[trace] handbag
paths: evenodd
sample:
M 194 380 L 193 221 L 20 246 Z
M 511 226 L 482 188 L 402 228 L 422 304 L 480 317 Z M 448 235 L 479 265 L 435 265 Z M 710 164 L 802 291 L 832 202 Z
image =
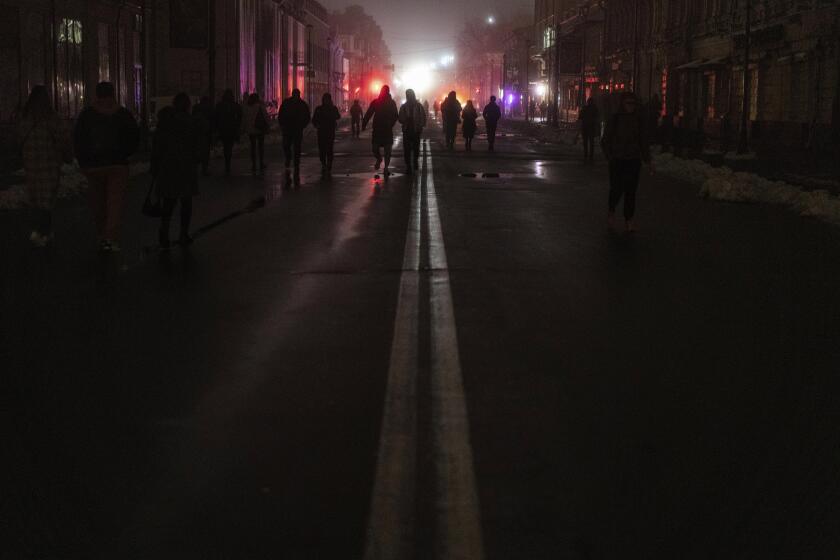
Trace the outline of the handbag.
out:
M 162 216 L 162 206 L 160 197 L 158 197 L 153 201 L 152 193 L 153 193 L 155 185 L 155 181 L 152 181 L 144 201 L 142 212 L 146 217 L 158 218 Z

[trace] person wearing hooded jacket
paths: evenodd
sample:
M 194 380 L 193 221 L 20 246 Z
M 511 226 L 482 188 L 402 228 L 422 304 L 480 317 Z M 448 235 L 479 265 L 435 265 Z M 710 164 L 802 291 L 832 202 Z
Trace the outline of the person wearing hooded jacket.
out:
M 331 94 L 325 92 L 322 97 L 322 104 L 316 108 L 312 117 L 312 124 L 316 128 L 319 152 L 319 156 L 322 166 L 322 173 L 327 174 L 331 172 L 333 163 L 335 138 L 338 122 L 341 118 L 341 114 L 337 107 L 333 104 Z
M 120 251 L 119 238 L 123 201 L 128 183 L 129 173 L 128 159 L 137 148 L 139 141 L 139 128 L 131 113 L 117 102 L 113 82 L 101 82 L 97 85 L 92 106 L 85 108 L 79 116 L 74 131 L 74 150 L 80 166 L 88 181 L 88 200 L 95 219 L 101 252 Z
M 310 107 L 301 97 L 300 89 L 294 89 L 291 96 L 283 101 L 278 112 L 278 122 L 282 132 L 286 174 L 288 175 L 292 164 L 294 164 L 294 175 L 297 180 L 300 176 L 300 164 L 303 136 L 303 132 L 310 122 L 311 118 Z
M 417 101 L 415 92 L 411 89 L 406 89 L 406 102 L 400 107 L 399 114 L 399 122 L 401 123 L 403 132 L 403 148 L 407 174 L 412 174 L 414 170 L 419 169 L 420 141 L 423 128 L 425 127 L 427 119 L 427 114 L 425 106 Z
M 451 91 L 448 96 L 441 105 L 441 113 L 445 136 L 446 147 L 450 149 L 454 149 L 455 139 L 457 132 L 457 125 L 461 122 L 460 117 L 463 109 L 459 101 L 457 100 L 455 91 Z
M 391 97 L 389 85 L 384 85 L 381 89 L 379 97 L 371 102 L 362 122 L 362 130 L 366 129 L 368 122 L 373 118 L 372 129 L 372 150 L 376 159 L 375 170 L 379 169 L 383 159 L 380 149 L 384 150 L 384 174 L 388 176 L 393 142 L 393 127 L 399 119 L 399 113 L 395 102 Z

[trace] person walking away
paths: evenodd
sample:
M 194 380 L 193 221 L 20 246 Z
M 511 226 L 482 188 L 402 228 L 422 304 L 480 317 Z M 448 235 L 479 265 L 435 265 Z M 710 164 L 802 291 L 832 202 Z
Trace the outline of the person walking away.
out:
M 483 110 L 482 115 L 484 119 L 487 132 L 488 150 L 492 152 L 494 149 L 497 127 L 498 123 L 502 116 L 500 107 L 497 105 L 495 96 L 491 96 L 490 101 Z
M 466 151 L 472 151 L 472 144 L 477 128 L 477 122 L 478 114 L 473 104 L 472 100 L 468 100 L 461 116 L 463 121 L 462 130 L 465 141 L 465 147 Z
M 462 112 L 461 103 L 457 100 L 455 91 L 451 91 L 441 105 L 441 114 L 445 136 L 445 144 L 448 149 L 454 149 L 455 138 L 457 131 L 457 126 L 460 122 L 460 116 Z
M 103 252 L 115 252 L 120 250 L 119 239 L 122 207 L 129 176 L 128 158 L 137 148 L 139 141 L 139 127 L 129 111 L 116 102 L 114 85 L 110 82 L 101 82 L 96 87 L 93 104 L 80 113 L 74 131 L 74 148 L 79 164 L 89 183 L 88 199 L 96 224 L 100 247 Z
M 194 106 L 192 110 L 192 114 L 196 121 L 201 142 L 200 161 L 203 176 L 209 176 L 209 164 L 210 154 L 213 143 L 214 132 L 213 127 L 214 121 L 213 110 L 213 106 L 209 96 L 202 96 L 199 103 Z
M 266 110 L 257 93 L 252 93 L 248 98 L 247 104 L 243 112 L 243 124 L 244 132 L 248 135 L 250 142 L 250 152 L 252 167 L 252 174 L 257 176 L 258 170 L 261 174 L 266 167 L 264 160 L 264 145 L 265 135 L 268 131 L 270 127 Z M 257 160 L 259 160 L 259 169 L 257 166 Z
M 331 172 L 332 168 L 334 153 L 334 144 L 338 122 L 341 118 L 341 114 L 337 107 L 333 104 L 331 94 L 325 92 L 322 97 L 322 104 L 315 109 L 312 118 L 312 124 L 316 128 L 319 152 L 319 156 L 322 166 L 322 174 L 327 175 Z
M 22 153 L 23 167 L 26 178 L 26 191 L 29 204 L 35 214 L 35 226 L 30 236 L 30 242 L 36 247 L 45 247 L 53 240 L 52 221 L 52 211 L 55 205 L 60 181 L 60 170 L 62 163 L 70 163 L 73 157 L 72 144 L 68 132 L 51 105 L 48 92 L 45 86 L 38 85 L 33 87 L 22 112 L 19 124 L 19 136 Z
M 222 143 L 225 163 L 225 176 L 229 176 L 231 172 L 231 162 L 234 144 L 238 141 L 242 125 L 242 110 L 240 105 L 236 103 L 232 89 L 228 89 L 223 93 L 221 101 L 216 106 L 214 114 L 214 128 Z
M 362 130 L 366 129 L 368 123 L 372 118 L 372 149 L 376 160 L 375 169 L 379 169 L 383 159 L 380 149 L 384 150 L 384 175 L 388 177 L 393 141 L 393 127 L 399 119 L 397 107 L 391 96 L 389 85 L 383 85 L 379 97 L 372 101 L 363 119 Z
M 362 108 L 358 99 L 356 99 L 351 107 L 350 111 L 351 119 L 351 130 L 353 138 L 360 138 L 361 121 L 363 113 Z
M 430 108 L 429 103 L 427 99 L 424 99 L 422 103 L 422 104 L 424 111 L 428 117 L 429 110 Z
M 422 131 L 426 124 L 427 118 L 426 108 L 417 101 L 415 92 L 411 89 L 406 89 L 406 102 L 400 107 L 399 114 L 399 121 L 402 125 L 404 158 L 406 166 L 406 173 L 410 175 L 419 168 L 420 142 Z
M 158 115 L 158 123 L 153 140 L 151 163 L 151 174 L 154 179 L 157 193 L 162 201 L 162 213 L 159 234 L 159 247 L 164 250 L 169 249 L 170 243 L 169 233 L 171 217 L 176 205 L 180 202 L 180 229 L 179 244 L 184 247 L 192 242 L 189 231 L 192 214 L 192 197 L 198 194 L 197 168 L 203 157 L 204 145 L 202 117 L 190 116 L 190 99 L 186 93 L 179 93 L 175 97 L 171 106 L 163 108 Z
M 300 89 L 294 89 L 291 96 L 283 101 L 278 112 L 278 122 L 282 132 L 286 176 L 289 176 L 292 163 L 294 164 L 294 177 L 297 182 L 300 177 L 300 165 L 303 136 L 303 131 L 309 123 L 311 118 L 310 107 L 301 97 Z
M 655 171 L 651 160 L 646 131 L 646 125 L 640 113 L 636 96 L 631 91 L 621 94 L 619 112 L 612 116 L 608 122 L 601 142 L 603 151 L 609 163 L 610 186 L 608 208 L 608 220 L 611 228 L 615 226 L 615 210 L 622 197 L 624 197 L 624 213 L 627 232 L 635 231 L 634 218 L 636 197 L 642 161 L 650 165 L 651 173 Z
M 434 116 L 434 117 L 436 121 L 437 121 L 439 117 L 440 107 L 440 103 L 436 98 L 433 104 Z
M 584 150 L 585 162 L 594 161 L 594 152 L 595 140 L 600 134 L 600 114 L 592 96 L 587 100 L 587 104 L 581 109 L 579 117 Z

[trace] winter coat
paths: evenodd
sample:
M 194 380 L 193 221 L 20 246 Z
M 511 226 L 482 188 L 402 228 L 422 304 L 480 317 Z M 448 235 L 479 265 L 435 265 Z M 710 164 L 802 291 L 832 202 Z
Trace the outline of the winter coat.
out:
M 269 122 L 267 113 L 262 102 L 258 102 L 253 104 L 244 106 L 242 122 L 242 130 L 245 134 L 252 135 L 263 135 L 269 130 L 265 129 L 261 129 L 256 126 L 257 115 L 261 113 L 267 124 Z
M 168 116 L 160 120 L 154 135 L 151 162 L 151 174 L 155 178 L 158 195 L 163 198 L 181 198 L 198 194 L 197 167 L 203 149 L 199 121 L 185 112 L 176 112 L 172 109 Z
M 39 120 L 29 117 L 23 118 L 19 126 L 19 138 L 22 149 L 23 163 L 26 179 L 26 188 L 29 201 L 33 207 L 48 210 L 54 207 L 59 185 L 61 164 L 72 162 L 72 146 L 68 131 L 57 115 L 53 114 Z
M 311 119 L 310 107 L 302 98 L 290 97 L 283 101 L 279 109 L 278 116 L 278 122 L 282 131 L 284 136 L 291 134 L 300 134 L 307 126 Z
M 581 130 L 582 134 L 592 137 L 600 135 L 600 116 L 598 108 L 594 105 L 585 105 L 580 111 L 579 119 L 581 123 Z
M 473 108 L 467 108 L 463 110 L 462 115 L 463 123 L 462 128 L 464 138 L 473 138 L 477 128 L 476 121 L 478 117 L 477 111 Z
M 482 115 L 484 118 L 485 122 L 488 127 L 493 128 L 497 126 L 498 122 L 502 116 L 500 108 L 495 102 L 492 101 L 486 105 L 483 111 Z
M 651 159 L 644 117 L 641 112 L 629 113 L 621 112 L 614 115 L 608 122 L 601 141 L 603 152 L 608 160 L 631 160 L 640 159 L 649 163 Z
M 214 117 L 214 127 L 220 138 L 224 141 L 232 141 L 238 139 L 242 131 L 243 114 L 241 106 L 233 101 L 220 101 L 216 107 Z
M 312 117 L 312 124 L 317 130 L 318 136 L 330 135 L 334 135 L 338 125 L 338 122 L 341 118 L 341 114 L 337 107 L 333 104 L 327 105 L 322 104 L 316 108 Z
M 389 93 L 387 96 L 378 98 L 371 103 L 364 117 L 362 126 L 365 128 L 370 120 L 373 119 L 372 142 L 382 145 L 393 142 L 393 127 L 399 119 L 399 114 L 396 104 Z
M 358 122 L 361 120 L 363 113 L 361 106 L 357 104 L 352 104 L 350 111 L 351 118 L 353 122 Z
M 463 110 L 461 104 L 455 99 L 448 98 L 442 103 L 440 108 L 444 124 L 450 126 L 460 124 L 460 116 Z
M 404 103 L 400 108 L 398 118 L 402 126 L 403 133 L 412 133 L 419 134 L 426 125 L 427 119 L 426 110 L 423 105 L 416 101 Z
M 113 100 L 97 100 L 93 106 L 85 108 L 78 117 L 74 132 L 74 145 L 76 156 L 82 168 L 106 167 L 116 165 L 127 165 L 129 156 L 136 150 L 139 142 L 139 128 L 134 118 L 128 110 L 120 106 Z

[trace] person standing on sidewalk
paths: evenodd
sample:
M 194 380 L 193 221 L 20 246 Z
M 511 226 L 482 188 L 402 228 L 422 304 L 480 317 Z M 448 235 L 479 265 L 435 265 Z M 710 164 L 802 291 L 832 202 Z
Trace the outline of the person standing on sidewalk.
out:
M 286 176 L 289 176 L 292 163 L 294 164 L 294 177 L 297 182 L 300 178 L 300 163 L 304 130 L 310 122 L 311 118 L 310 107 L 301 97 L 300 89 L 294 89 L 291 96 L 283 101 L 278 112 L 278 120 L 282 133 Z
M 473 104 L 472 100 L 467 100 L 465 108 L 463 109 L 461 117 L 463 121 L 462 130 L 465 141 L 465 151 L 472 151 L 472 144 L 477 128 L 477 122 L 478 114 Z
M 615 227 L 615 211 L 620 200 L 624 196 L 624 213 L 627 232 L 635 231 L 634 219 L 636 200 L 636 194 L 639 182 L 642 161 L 650 165 L 652 174 L 654 169 L 651 159 L 645 121 L 638 107 L 638 100 L 633 92 L 626 92 L 621 95 L 619 111 L 608 121 L 601 143 L 603 151 L 609 163 L 610 188 L 608 206 L 608 221 L 611 228 Z
M 192 214 L 192 197 L 198 194 L 197 166 L 201 161 L 203 151 L 202 124 L 198 118 L 190 115 L 190 99 L 186 93 L 178 93 L 173 100 L 172 106 L 163 108 L 158 115 L 158 125 L 154 136 L 151 163 L 151 173 L 155 181 L 157 193 L 162 201 L 162 214 L 159 235 L 160 248 L 165 250 L 170 247 L 169 233 L 171 217 L 176 205 L 180 200 L 180 231 L 179 244 L 184 247 L 192 242 L 189 231 Z
M 74 132 L 74 147 L 79 164 L 89 183 L 89 202 L 95 219 L 101 251 L 120 251 L 119 239 L 122 207 L 129 176 L 128 158 L 137 148 L 139 141 L 139 127 L 129 111 L 116 102 L 114 85 L 110 82 L 102 82 L 97 85 L 93 104 L 82 111 L 78 118 Z
M 19 126 L 19 135 L 23 159 L 23 166 L 26 178 L 26 188 L 29 204 L 36 214 L 35 227 L 29 237 L 34 247 L 44 247 L 52 241 L 52 211 L 55 205 L 60 181 L 60 164 L 71 162 L 73 157 L 72 146 L 68 132 L 52 107 L 46 87 L 39 85 L 34 86 L 23 109 Z
M 209 176 L 209 162 L 211 149 L 213 145 L 214 131 L 214 122 L 213 107 L 209 96 L 202 96 L 199 103 L 194 106 L 192 113 L 196 120 L 201 142 L 200 160 L 203 176 Z
M 358 99 L 356 99 L 353 104 L 350 110 L 351 118 L 351 129 L 353 138 L 360 138 L 361 122 L 363 114 L 362 108 Z
M 455 91 L 451 91 L 440 107 L 445 137 L 445 144 L 448 149 L 454 150 L 455 139 L 457 132 L 457 127 L 460 122 L 460 117 L 463 109 L 459 101 L 457 100 Z
M 427 118 L 426 108 L 417 101 L 415 92 L 411 89 L 406 89 L 406 102 L 400 107 L 399 114 L 399 121 L 402 125 L 404 158 L 406 166 L 406 173 L 410 175 L 419 168 L 420 142 L 422 131 L 426 124 Z
M 331 173 L 334 154 L 334 144 L 338 122 L 341 118 L 341 114 L 337 107 L 333 104 L 331 94 L 325 92 L 322 97 L 322 104 L 316 108 L 312 117 L 312 124 L 316 128 L 319 151 L 319 156 L 322 166 L 322 174 L 326 176 Z
M 223 94 L 221 101 L 216 106 L 214 117 L 214 127 L 222 141 L 225 164 L 225 176 L 229 176 L 231 172 L 231 162 L 234 143 L 237 142 L 240 136 L 243 116 L 241 106 L 236 103 L 232 89 L 227 89 Z
M 586 105 L 581 109 L 579 117 L 582 138 L 584 150 L 585 162 L 594 161 L 594 155 L 595 139 L 600 135 L 600 114 L 593 97 L 589 97 Z
M 384 150 L 384 175 L 388 177 L 393 143 L 393 127 L 399 119 L 399 113 L 395 102 L 391 97 L 389 85 L 384 85 L 381 89 L 379 97 L 371 102 L 363 120 L 362 129 L 365 130 L 369 121 L 373 118 L 372 148 L 375 159 L 375 170 L 380 169 L 383 159 L 380 149 Z
M 265 135 L 269 130 L 270 127 L 267 112 L 257 93 L 253 93 L 248 97 L 248 101 L 243 112 L 243 124 L 244 132 L 249 135 L 250 145 L 250 152 L 252 167 L 252 175 L 256 176 L 259 171 L 260 175 L 266 167 L 264 160 L 264 147 Z M 257 167 L 257 160 L 259 160 L 259 167 Z
M 487 132 L 488 150 L 492 152 L 494 149 L 497 127 L 498 123 L 502 116 L 501 109 L 496 103 L 496 97 L 491 95 L 490 101 L 483 110 L 482 116 L 484 117 Z

